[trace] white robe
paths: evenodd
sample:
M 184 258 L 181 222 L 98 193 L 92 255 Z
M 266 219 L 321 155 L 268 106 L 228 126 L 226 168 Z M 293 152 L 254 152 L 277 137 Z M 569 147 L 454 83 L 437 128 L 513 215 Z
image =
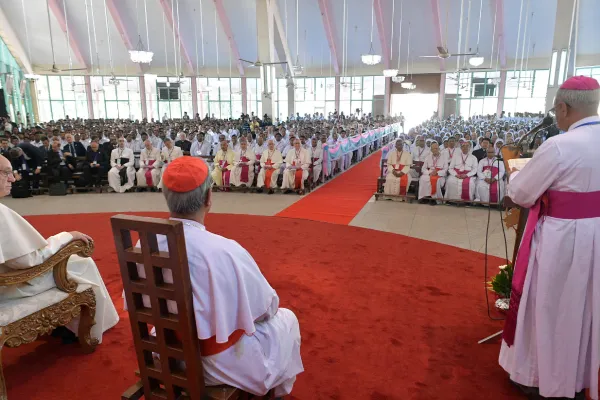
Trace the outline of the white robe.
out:
M 308 178 L 310 165 L 311 161 L 310 154 L 306 149 L 301 148 L 297 153 L 293 147 L 287 154 L 285 162 L 286 162 L 286 166 L 283 177 L 282 185 L 282 189 L 295 189 L 295 176 L 298 168 L 303 169 L 300 189 L 304 189 L 304 181 Z
M 426 146 L 422 148 L 417 146 L 415 146 L 411 153 L 412 157 L 412 161 L 413 163 L 418 162 L 424 162 L 431 153 L 430 149 Z M 417 171 L 414 169 L 410 169 L 410 173 L 413 179 L 419 179 L 419 175 Z
M 449 174 L 446 181 L 446 189 L 444 197 L 445 199 L 456 200 L 461 200 L 463 180 L 458 178 L 455 169 L 463 171 L 468 171 L 466 176 L 470 177 L 469 184 L 469 200 L 473 200 L 475 192 L 477 167 L 478 167 L 477 158 L 469 152 L 466 156 L 459 148 L 460 153 L 456 153 L 450 163 L 448 172 Z
M 209 156 L 212 146 L 212 140 L 207 134 L 204 141 L 202 142 L 197 141 L 193 142 L 190 150 L 190 154 L 193 156 Z
M 254 171 L 254 165 L 256 161 L 256 157 L 253 151 L 248 147 L 246 151 L 243 155 L 250 160 L 246 163 L 249 165 L 248 172 L 248 180 L 245 182 L 241 180 L 242 169 L 241 162 L 242 150 L 235 152 L 234 161 L 234 167 L 231 172 L 230 179 L 230 184 L 234 186 L 239 186 L 244 183 L 247 186 L 252 186 L 255 174 Z
M 161 152 L 157 148 L 153 148 L 149 151 L 146 149 L 142 150 L 140 154 L 140 169 L 136 172 L 137 182 L 137 186 L 142 187 L 146 187 L 147 183 L 145 175 L 147 170 L 146 166 L 148 166 L 150 161 L 154 160 L 154 162 L 150 168 L 151 169 L 152 185 L 155 187 L 159 185 L 162 175 L 162 169 Z
M 45 240 L 25 219 L 4 205 L 0 203 L 0 219 L 2 223 L 2 233 L 0 237 L 0 274 L 15 269 L 27 269 L 43 263 L 73 239 L 72 235 L 66 232 L 59 233 Z M 92 258 L 83 258 L 73 254 L 68 261 L 67 268 L 69 279 L 79 284 L 87 284 L 92 286 L 96 300 L 95 324 L 91 330 L 92 337 L 96 338 L 101 342 L 103 333 L 118 323 L 119 317 L 97 268 Z M 34 296 L 56 287 L 52 270 L 23 284 L 11 286 L 0 286 L 0 303 L 15 303 L 15 308 L 21 298 Z M 79 317 L 66 326 L 76 334 L 78 334 Z
M 419 188 L 418 199 L 426 197 L 432 197 L 440 200 L 443 197 L 442 188 L 444 188 L 448 169 L 448 164 L 445 153 L 440 153 L 437 158 L 431 153 L 425 160 L 422 169 L 422 174 L 419 180 Z M 432 196 L 432 192 L 431 175 L 433 171 L 437 171 L 438 177 L 436 185 L 436 193 Z
M 387 172 L 384 187 L 384 194 L 391 195 L 400 195 L 401 185 L 401 177 L 397 177 L 393 175 L 394 167 L 401 165 L 405 166 L 401 170 L 407 177 L 406 191 L 408 192 L 412 179 L 411 174 L 409 173 L 412 162 L 412 157 L 410 153 L 403 151 L 400 153 L 395 149 L 389 151 L 387 159 Z
M 504 162 L 501 160 L 490 159 L 486 157 L 479 162 L 478 167 L 476 189 L 476 200 L 486 203 L 490 203 L 490 184 L 484 181 L 487 178 L 499 179 L 496 183 L 498 196 L 497 201 L 498 203 L 502 201 L 505 191 L 505 183 L 504 179 L 505 173 Z M 483 169 L 488 166 L 498 167 L 499 171 L 497 175 L 492 176 L 489 169 L 485 171 Z
M 313 182 L 317 182 L 321 177 L 323 158 L 323 149 L 318 142 L 316 147 L 311 147 L 311 161 L 313 165 Z
M 180 157 L 183 157 L 183 152 L 181 148 L 174 146 L 170 149 L 165 146 L 161 152 L 161 165 L 162 163 L 161 172 L 161 178 L 156 188 L 163 189 L 163 182 L 162 177 L 165 173 L 166 169 L 171 162 Z
M 499 359 L 500 365 L 509 373 L 512 380 L 527 386 L 539 387 L 541 395 L 547 397 L 573 397 L 575 393 L 589 387 L 592 399 L 598 399 L 598 373 L 600 365 L 600 218 L 568 220 L 546 216 L 538 222 L 532 241 L 529 263 L 519 309 L 514 344 L 509 348 L 503 340 Z M 548 190 L 568 192 L 589 192 L 600 191 L 600 175 L 598 171 L 598 152 L 595 144 L 600 134 L 600 124 L 573 129 L 586 122 L 600 121 L 600 117 L 590 117 L 573 124 L 567 133 L 548 139 L 534 154 L 533 159 L 517 175 L 513 174 L 507 186 L 507 195 L 516 203 L 524 207 L 530 207 Z
M 257 187 L 262 188 L 265 184 L 265 165 L 269 159 L 273 164 L 272 166 L 274 170 L 271 176 L 270 187 L 272 189 L 278 188 L 277 183 L 278 176 L 280 172 L 280 167 L 283 163 L 282 155 L 278 150 L 274 149 L 272 153 L 268 148 L 263 152 L 260 162 L 261 168 L 257 180 Z
M 117 148 L 112 150 L 110 159 L 111 167 L 108 173 L 108 179 L 109 185 L 116 193 L 123 193 L 134 186 L 136 172 L 134 166 L 134 155 L 132 150 L 127 148 L 121 149 Z M 121 187 L 119 171 L 116 166 L 120 164 L 120 158 L 127 158 L 130 160 L 123 166 L 126 168 L 127 182 Z
M 275 396 L 284 396 L 291 392 L 297 375 L 304 370 L 300 354 L 301 339 L 298 320 L 291 310 L 279 308 L 279 297 L 264 277 L 251 255 L 235 241 L 209 232 L 197 221 L 181 220 L 184 224 L 184 233 L 192 287 L 194 294 L 193 302 L 198 338 L 204 340 L 215 336 L 218 343 L 224 343 L 235 330 L 242 329 L 247 333 L 233 346 L 218 354 L 202 357 L 206 386 L 226 384 L 260 396 L 274 388 Z M 161 251 L 169 251 L 165 236 L 158 236 L 158 246 Z M 168 312 L 177 313 L 176 303 L 167 300 Z M 172 273 L 168 269 L 163 275 L 166 283 L 173 283 Z M 144 279 L 145 273 L 143 265 L 137 265 L 138 272 Z M 144 306 L 151 307 L 149 298 L 143 294 Z

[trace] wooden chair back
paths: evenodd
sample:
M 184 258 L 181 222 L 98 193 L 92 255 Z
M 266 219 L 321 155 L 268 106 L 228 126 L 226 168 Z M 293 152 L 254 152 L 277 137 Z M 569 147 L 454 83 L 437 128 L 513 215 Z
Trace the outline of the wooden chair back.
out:
M 140 383 L 143 387 L 143 393 L 146 400 L 163 399 L 171 400 L 180 399 L 200 399 L 204 392 L 204 383 L 203 370 L 192 301 L 192 291 L 184 235 L 183 224 L 179 221 L 123 215 L 117 215 L 110 218 L 118 256 L 140 375 Z M 157 235 L 165 235 L 169 251 L 159 251 Z M 162 273 L 165 269 L 171 269 L 174 283 L 165 283 Z M 177 314 L 170 313 L 167 307 L 167 299 L 177 303 Z M 141 246 L 136 248 L 132 240 L 132 232 L 138 232 Z M 143 303 L 142 295 L 148 295 L 152 307 L 146 308 Z M 137 264 L 143 265 L 146 277 L 142 278 L 138 273 Z M 152 326 L 156 328 L 156 336 L 149 335 Z M 160 363 L 153 356 L 153 352 L 159 356 Z

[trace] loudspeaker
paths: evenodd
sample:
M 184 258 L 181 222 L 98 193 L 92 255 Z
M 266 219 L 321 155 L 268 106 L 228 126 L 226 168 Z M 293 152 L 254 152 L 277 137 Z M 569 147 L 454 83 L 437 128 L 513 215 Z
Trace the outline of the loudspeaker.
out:
M 14 198 L 25 198 L 32 197 L 32 196 L 29 189 L 29 183 L 27 180 L 23 179 L 22 180 L 14 182 L 12 185 L 11 192 L 11 196 Z

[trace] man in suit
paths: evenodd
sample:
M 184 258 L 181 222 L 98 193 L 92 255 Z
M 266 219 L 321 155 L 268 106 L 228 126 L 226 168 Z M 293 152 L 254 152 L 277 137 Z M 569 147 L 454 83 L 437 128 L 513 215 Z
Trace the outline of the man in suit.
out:
M 86 185 L 99 186 L 104 175 L 107 170 L 108 160 L 105 154 L 100 150 L 98 141 L 92 141 L 86 155 L 86 161 L 84 162 L 83 169 L 84 178 Z
M 484 137 L 481 141 L 481 147 L 471 153 L 477 158 L 478 162 L 487 157 L 487 149 L 489 145 L 490 147 L 490 139 L 486 137 Z
M 43 155 L 40 149 L 29 143 L 20 143 L 8 152 L 13 166 L 13 171 L 17 180 L 23 179 L 27 181 L 30 185 L 33 184 L 33 188 L 39 188 L 39 179 L 44 161 Z
M 51 150 L 48 154 L 48 159 L 47 163 L 49 171 L 50 181 L 52 183 L 57 183 L 62 179 L 66 184 L 72 173 L 68 167 L 64 156 L 60 146 L 60 142 L 57 140 L 53 141 Z
M 9 158 L 8 153 L 8 152 L 10 149 L 9 142 L 8 138 L 4 137 L 0 138 L 0 155 L 5 156 L 3 157 Z
M 115 135 L 111 135 L 109 141 L 101 144 L 101 151 L 105 154 L 107 158 L 110 158 L 112 151 L 118 147 L 118 143 L 117 138 Z

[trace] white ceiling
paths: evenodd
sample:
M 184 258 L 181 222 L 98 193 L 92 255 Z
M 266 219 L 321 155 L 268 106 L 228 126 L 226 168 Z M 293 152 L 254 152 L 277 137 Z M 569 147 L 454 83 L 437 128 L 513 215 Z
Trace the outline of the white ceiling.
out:
M 54 0 L 62 10 L 65 5 L 71 39 L 77 42 L 86 63 L 102 74 L 110 73 L 110 52 L 113 58 L 114 73 L 138 75 L 143 71 L 130 61 L 127 48 L 109 11 L 105 17 L 104 0 Z M 238 75 L 236 60 L 232 56 L 225 32 L 216 12 L 214 0 L 161 0 L 170 5 L 178 4 L 181 39 L 198 74 L 214 75 L 218 66 L 220 76 Z M 525 52 L 536 67 L 549 66 L 552 48 L 557 0 L 502 0 L 504 7 L 504 42 L 508 69 L 521 55 L 521 44 L 525 31 L 525 16 L 532 21 L 527 28 Z M 145 45 L 155 53 L 150 71 L 158 74 L 175 73 L 180 55 L 186 76 L 192 74 L 174 42 L 173 33 L 159 0 L 113 0 L 123 22 L 127 34 L 136 46 L 140 35 Z M 479 53 L 486 58 L 485 66 L 496 65 L 496 52 L 492 58 L 492 47 L 496 0 L 439 0 L 442 37 L 450 52 L 458 52 L 469 48 L 476 51 L 480 8 L 482 2 Z M 330 75 L 330 52 L 318 0 L 299 0 L 298 28 L 299 46 L 296 46 L 296 0 L 277 0 L 293 61 L 299 55 L 300 61 L 312 75 Z M 0 0 L 0 6 L 10 22 L 35 71 L 41 73 L 51 67 L 52 59 L 45 0 Z M 410 50 L 412 72 L 440 72 L 440 62 L 436 59 L 424 59 L 417 56 L 436 54 L 437 41 L 432 9 L 436 1 L 418 0 L 403 0 L 402 44 L 400 51 L 400 71 L 406 70 L 409 26 L 411 31 Z M 345 2 L 348 9 L 347 38 L 347 74 L 362 74 L 367 70 L 360 62 L 360 55 L 369 51 L 371 28 L 371 0 L 324 0 L 330 6 L 339 66 L 343 66 L 343 11 Z M 251 60 L 258 59 L 256 2 L 266 0 L 222 0 L 240 56 Z M 600 0 L 580 0 L 578 56 L 600 55 Z M 398 43 L 400 31 L 400 0 L 381 0 L 386 39 L 392 49 L 391 66 L 398 64 Z M 69 66 L 69 45 L 55 15 L 51 12 L 50 18 L 54 42 L 56 63 L 60 66 Z M 373 51 L 381 55 L 382 48 L 375 18 L 373 32 Z M 461 14 L 461 1 L 464 6 L 462 44 L 458 49 Z M 457 68 L 457 58 L 446 60 L 446 70 Z M 71 62 L 74 67 L 82 67 L 71 50 Z M 466 20 L 469 3 L 471 7 L 468 38 Z M 258 70 L 245 67 L 246 75 L 255 76 Z M 148 11 L 148 33 L 144 16 L 144 2 Z M 381 64 L 368 70 L 372 72 L 380 71 L 385 67 Z M 281 46 L 277 46 L 279 58 L 285 59 Z M 518 44 L 520 15 L 522 19 L 520 37 Z M 395 14 L 392 22 L 392 8 L 395 1 Z M 96 33 L 91 23 L 93 11 Z M 395 36 L 390 37 L 393 23 Z M 106 22 L 110 36 L 110 51 Z M 175 24 L 178 16 L 174 7 Z M 521 1 L 525 11 L 520 12 Z M 25 2 L 25 19 L 22 7 Z

